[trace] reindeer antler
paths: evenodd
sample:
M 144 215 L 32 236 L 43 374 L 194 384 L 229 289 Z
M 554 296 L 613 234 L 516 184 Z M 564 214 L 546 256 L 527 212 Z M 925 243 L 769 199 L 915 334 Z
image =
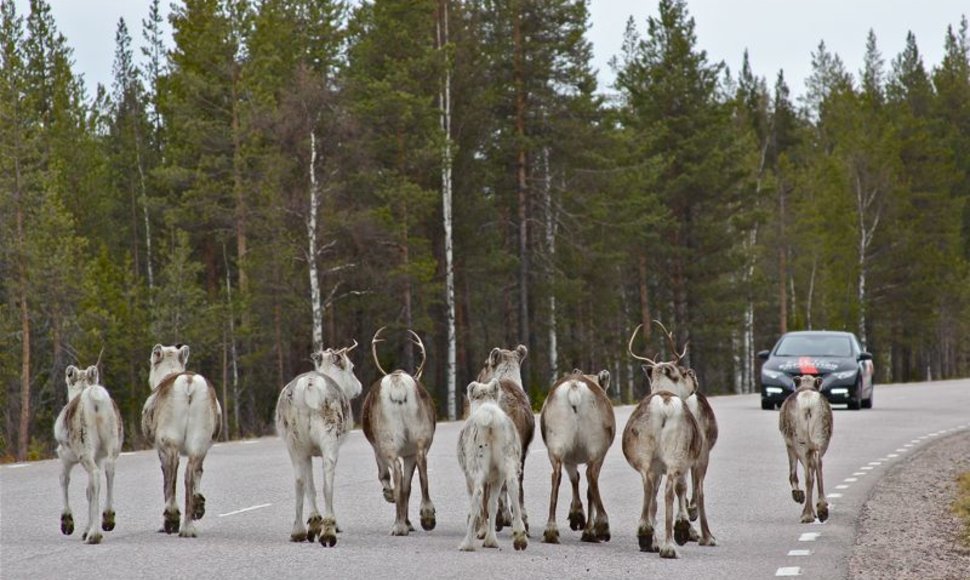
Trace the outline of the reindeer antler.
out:
M 358 343 L 355 338 L 353 341 L 353 345 L 340 350 L 345 354 L 348 354 L 358 346 Z
M 408 329 L 408 333 L 409 333 L 415 338 L 411 341 L 421 350 L 422 360 L 418 368 L 415 373 L 414 380 L 420 380 L 421 375 L 423 371 L 424 366 L 426 362 L 426 351 L 422 341 L 418 335 L 412 330 Z
M 654 321 L 662 330 L 665 334 L 671 351 L 676 358 L 673 362 L 678 364 L 686 355 L 689 341 L 686 342 L 682 352 L 678 353 L 677 350 L 675 341 L 671 332 L 660 321 L 655 319 Z
M 378 338 L 381 333 L 387 326 L 383 326 L 377 331 L 372 339 L 372 352 L 375 364 L 382 375 L 386 375 L 388 374 L 381 366 L 378 358 L 376 346 L 378 342 L 382 342 L 385 340 Z
M 654 360 L 644 357 L 635 354 L 632 349 L 634 339 L 639 331 L 643 326 L 643 324 L 639 324 L 634 330 L 632 334 L 628 343 L 628 351 L 630 355 L 634 358 L 648 363 L 652 366 L 656 366 L 657 364 Z

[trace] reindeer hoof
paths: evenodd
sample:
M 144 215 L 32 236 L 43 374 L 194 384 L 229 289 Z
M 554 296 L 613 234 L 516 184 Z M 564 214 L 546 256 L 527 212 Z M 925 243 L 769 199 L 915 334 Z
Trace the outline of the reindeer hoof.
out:
M 391 503 L 396 503 L 394 495 L 394 490 L 391 488 L 383 488 L 383 496 L 386 502 Z
M 799 522 L 807 524 L 814 523 L 815 519 L 815 515 L 812 513 L 803 513 Z
M 690 522 L 691 521 L 696 521 L 698 514 L 698 509 L 696 505 L 689 505 L 687 509 Z
M 205 497 L 201 494 L 195 494 L 193 497 L 193 509 L 192 520 L 199 520 L 203 518 L 205 514 Z
M 467 543 L 463 542 L 459 547 L 459 551 L 470 552 L 476 551 L 475 550 L 475 546 L 470 543 Z
M 184 527 L 179 533 L 179 538 L 196 538 L 197 536 L 196 532 L 193 528 Z
M 72 514 L 66 513 L 61 515 L 61 530 L 62 534 L 67 535 L 73 534 L 74 528 L 74 522 Z
M 593 532 L 588 529 L 584 529 L 581 536 L 581 542 L 598 543 L 599 539 Z
M 586 527 L 586 519 L 584 513 L 581 511 L 573 511 L 575 512 L 570 512 L 568 517 L 571 530 L 576 531 L 580 530 Z
M 821 502 L 817 503 L 817 513 L 819 522 L 824 522 L 828 519 L 829 513 L 828 505 Z
M 102 529 L 105 531 L 112 531 L 115 527 L 115 511 L 105 511 L 102 515 Z
M 524 531 L 513 533 L 513 546 L 516 551 L 524 551 L 528 545 L 528 541 Z
M 697 531 L 693 526 L 689 526 L 689 542 L 698 542 L 701 538 L 700 534 Z
M 801 504 L 805 502 L 805 496 L 804 491 L 800 490 L 792 490 L 792 497 L 795 502 Z
M 102 540 L 102 534 L 96 531 L 90 534 L 86 534 L 83 538 L 84 543 L 89 544 L 100 544 Z
M 685 519 L 681 520 L 680 519 L 675 522 L 675 540 L 677 544 L 682 546 L 688 542 L 690 538 L 690 526 L 689 521 Z
M 390 535 L 395 536 L 405 536 L 409 535 L 409 531 L 413 531 L 413 527 L 408 523 L 404 524 L 395 524 L 392 528 Z
M 308 542 L 313 542 L 320 534 L 322 523 L 322 517 L 318 515 L 310 517 L 307 522 L 308 529 L 306 538 Z
M 335 546 L 337 539 L 335 534 L 326 532 L 320 534 L 320 542 L 322 546 L 327 547 L 331 547 Z
M 322 526 L 320 534 L 320 543 L 325 547 L 333 547 L 336 543 L 337 540 L 336 535 L 336 523 L 335 519 L 331 517 L 327 517 L 326 519 L 321 519 Z
M 659 550 L 660 557 L 666 559 L 677 559 L 678 557 L 676 551 L 673 547 L 669 546 L 665 546 Z
M 426 531 L 433 530 L 436 526 L 436 521 L 435 510 L 432 508 L 421 511 L 420 521 L 422 528 Z
M 605 522 L 600 522 L 594 525 L 594 532 L 598 540 L 606 542 L 609 542 L 611 538 L 611 532 L 610 534 L 609 524 Z
M 697 543 L 701 546 L 713 547 L 717 546 L 716 539 L 712 536 L 705 538 L 702 537 Z
M 164 531 L 168 534 L 179 532 L 180 526 L 180 512 L 177 510 L 169 512 L 167 511 L 163 513 L 164 519 Z
M 493 535 L 489 536 L 491 537 L 486 537 L 483 543 L 483 547 L 496 549 L 500 547 L 498 546 L 497 538 Z
M 295 532 L 291 533 L 290 540 L 292 542 L 303 542 L 307 540 L 307 534 L 305 530 L 301 532 Z
M 638 530 L 638 543 L 641 551 L 646 552 L 656 552 L 657 548 L 654 542 L 654 529 L 650 526 L 641 526 Z
M 547 528 L 544 532 L 542 541 L 545 543 L 555 544 L 559 544 L 560 542 L 558 529 L 552 528 Z

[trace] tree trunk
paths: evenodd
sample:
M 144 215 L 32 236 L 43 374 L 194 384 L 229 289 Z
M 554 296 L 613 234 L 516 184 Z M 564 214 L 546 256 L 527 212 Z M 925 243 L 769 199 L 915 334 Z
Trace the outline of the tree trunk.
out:
M 779 189 L 779 233 L 778 256 L 779 271 L 778 274 L 779 320 L 779 335 L 787 333 L 788 303 L 788 297 L 786 289 L 787 275 L 787 246 L 785 222 L 786 218 L 786 209 L 785 207 L 786 195 L 784 184 Z
M 323 349 L 323 312 L 321 298 L 319 275 L 316 262 L 317 254 L 317 215 L 320 202 L 319 188 L 315 170 L 317 150 L 315 133 L 311 127 L 310 133 L 309 192 L 309 210 L 306 223 L 308 243 L 306 259 L 308 264 L 312 315 L 312 329 L 313 351 L 316 352 Z
M 18 446 L 17 457 L 18 461 L 26 461 L 30 435 L 30 403 L 31 395 L 30 354 L 31 329 L 28 300 L 28 272 L 25 235 L 24 230 L 24 200 L 20 185 L 20 172 L 19 159 L 15 157 L 15 188 L 17 200 L 16 205 L 16 237 L 18 248 L 19 299 L 20 305 L 22 342 L 21 353 L 22 360 L 21 373 L 21 404 L 18 431 Z
M 456 396 L 456 366 L 457 362 L 455 289 L 453 255 L 452 167 L 453 163 L 451 145 L 451 61 L 445 63 L 445 76 L 440 95 L 440 119 L 444 142 L 442 154 L 442 192 L 445 262 L 447 324 L 447 350 L 445 374 L 447 415 L 449 420 L 454 421 L 457 415 Z M 443 49 L 449 43 L 448 8 L 447 0 L 440 0 L 437 28 L 439 49 Z
M 233 146 L 233 189 L 236 201 L 235 215 L 236 223 L 237 263 L 239 290 L 244 300 L 248 295 L 248 279 L 246 263 L 247 247 L 247 220 L 248 212 L 244 192 L 242 171 L 243 163 L 239 115 L 239 101 L 237 90 L 239 81 L 237 71 L 238 67 L 234 67 L 232 86 L 232 120 Z M 247 327 L 248 309 L 244 309 L 241 313 L 244 328 Z
M 647 275 L 647 257 L 645 252 L 641 251 L 638 257 L 638 280 L 641 322 L 642 326 L 642 331 L 645 342 L 649 343 L 652 333 L 652 317 L 650 308 L 649 293 L 649 289 Z
M 513 27 L 516 125 L 516 134 L 518 139 L 516 163 L 518 209 L 519 291 L 519 341 L 530 347 L 529 296 L 529 285 L 530 263 L 528 247 L 528 215 L 527 152 L 525 143 L 526 101 L 523 54 L 524 50 L 521 26 L 521 16 L 516 9 Z
M 557 307 L 554 283 L 555 277 L 556 231 L 557 213 L 552 199 L 551 178 L 549 163 L 549 151 L 547 147 L 542 150 L 543 174 L 543 200 L 545 208 L 545 238 L 548 264 L 547 281 L 550 285 L 548 301 L 548 343 L 549 385 L 555 384 L 558 377 L 558 360 Z

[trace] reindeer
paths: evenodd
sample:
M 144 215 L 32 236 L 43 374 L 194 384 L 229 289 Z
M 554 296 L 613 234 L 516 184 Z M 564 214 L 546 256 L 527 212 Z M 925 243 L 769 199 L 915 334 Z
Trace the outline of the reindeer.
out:
M 521 447 L 521 462 L 519 474 L 519 500 L 525 526 L 528 531 L 528 518 L 524 503 L 524 490 L 523 481 L 525 460 L 535 432 L 535 419 L 529 399 L 524 389 L 520 366 L 528 353 L 527 346 L 519 344 L 513 351 L 495 347 L 491 352 L 478 376 L 478 382 L 486 382 L 494 378 L 499 380 L 500 391 L 499 406 L 510 417 L 519 435 Z M 503 488 L 499 501 L 499 512 L 495 518 L 497 529 L 512 524 L 506 497 L 508 491 Z
M 559 534 L 555 518 L 563 465 L 572 483 L 572 499 L 569 515 L 570 529 L 575 530 L 583 529 L 582 542 L 610 541 L 609 520 L 601 499 L 598 479 L 606 453 L 614 439 L 616 431 L 614 411 L 606 392 L 609 386 L 610 374 L 604 369 L 597 375 L 587 375 L 576 369 L 556 383 L 550 391 L 540 412 L 540 427 L 552 467 L 552 485 L 550 497 L 549 517 L 543 537 L 545 543 L 559 543 Z M 589 518 L 584 517 L 579 491 L 579 476 L 577 464 L 587 463 Z
M 488 383 L 473 382 L 468 385 L 466 394 L 470 407 L 470 414 L 459 434 L 458 449 L 459 463 L 465 475 L 470 502 L 466 534 L 459 547 L 460 551 L 475 551 L 473 542 L 482 523 L 484 524 L 484 547 L 498 548 L 495 527 L 492 522 L 497 513 L 498 497 L 503 486 L 507 488 L 511 499 L 512 515 L 513 546 L 516 551 L 525 550 L 528 544 L 519 495 L 516 481 L 521 482 L 521 448 L 519 436 L 512 420 L 500 407 L 502 393 L 499 379 L 492 378 Z
M 354 367 L 348 353 L 358 346 L 355 340 L 352 346 L 335 350 L 330 348 L 316 352 L 311 355 L 315 370 L 299 375 L 283 388 L 278 399 L 275 416 L 278 434 L 285 440 L 295 474 L 295 518 L 290 538 L 294 542 L 313 541 L 319 536 L 320 543 L 326 547 L 335 546 L 338 528 L 333 509 L 334 476 L 340 445 L 354 425 L 350 401 L 360 394 L 362 386 L 353 371 Z M 322 518 L 317 508 L 315 487 L 312 471 L 313 456 L 323 457 L 323 480 L 324 514 Z M 311 512 L 306 527 L 302 521 L 304 498 L 310 502 Z
M 686 474 L 698 461 L 702 455 L 704 443 L 702 430 L 684 400 L 677 393 L 693 394 L 694 382 L 688 379 L 686 371 L 677 365 L 677 361 L 658 362 L 638 356 L 649 365 L 652 392 L 639 402 L 627 422 L 622 439 L 623 453 L 629 464 L 640 473 L 643 480 L 644 503 L 638 529 L 638 539 L 641 551 L 658 552 L 662 558 L 678 558 L 672 539 L 681 546 L 690 539 L 690 526 L 686 504 Z M 655 529 L 658 493 L 662 476 L 666 476 L 665 503 L 665 539 L 663 545 L 658 547 Z M 676 524 L 674 524 L 674 498 L 676 494 L 677 498 Z M 703 500 L 699 504 L 703 511 Z
M 379 337 L 385 326 L 375 333 L 372 342 L 372 352 L 376 367 L 383 376 L 373 384 L 364 400 L 361 413 L 363 433 L 374 449 L 378 470 L 378 478 L 382 485 L 384 497 L 387 501 L 396 504 L 396 519 L 390 535 L 404 536 L 414 529 L 408 518 L 408 507 L 415 465 L 418 470 L 422 496 L 420 515 L 423 530 L 433 530 L 436 524 L 435 510 L 429 495 L 427 471 L 427 454 L 433 440 L 436 424 L 436 414 L 434 402 L 420 381 L 426 358 L 425 348 L 417 334 L 409 330 L 415 344 L 421 350 L 422 360 L 413 377 L 401 369 L 388 373 L 381 367 L 377 353 L 377 344 L 384 341 Z M 389 473 L 393 471 L 393 488 Z
M 789 462 L 789 477 L 794 501 L 804 505 L 801 523 L 813 523 L 817 514 L 812 506 L 812 492 L 816 479 L 818 488 L 817 518 L 824 523 L 829 515 L 828 503 L 824 493 L 822 459 L 830 442 L 833 428 L 833 418 L 830 404 L 818 390 L 822 382 L 822 377 L 806 375 L 793 377 L 796 389 L 783 403 L 779 415 L 779 428 L 785 441 Z M 805 473 L 806 492 L 799 489 L 796 461 L 801 464 Z
M 185 370 L 190 351 L 187 345 L 164 346 L 156 344 L 151 353 L 149 381 L 152 392 L 143 406 L 141 424 L 143 434 L 154 446 L 160 458 L 165 502 L 162 531 L 170 534 L 178 532 L 180 537 L 193 538 L 197 536 L 194 521 L 202 519 L 205 513 L 205 498 L 199 491 L 205 457 L 214 439 L 218 437 L 222 426 L 222 413 L 215 389 L 204 376 Z M 180 527 L 180 515 L 176 501 L 176 482 L 180 454 L 188 457 L 185 474 L 185 522 Z
M 74 530 L 74 523 L 69 501 L 69 486 L 71 469 L 80 462 L 88 474 L 88 484 L 86 493 L 88 501 L 88 522 L 81 539 L 87 544 L 99 544 L 103 537 L 97 525 L 100 502 L 100 490 L 101 470 L 105 474 L 107 493 L 105 508 L 102 513 L 101 530 L 110 531 L 115 528 L 115 513 L 113 509 L 113 487 L 116 462 L 124 440 L 123 423 L 119 409 L 106 389 L 99 384 L 99 374 L 96 366 L 90 366 L 84 371 L 70 365 L 66 370 L 66 382 L 68 393 L 68 402 L 58 415 L 54 427 L 55 438 L 58 443 L 57 453 L 63 465 L 60 479 L 63 495 L 64 509 L 61 516 L 61 532 L 70 536 Z
M 718 425 L 712 408 L 705 395 L 698 390 L 699 386 L 695 372 L 691 369 L 678 366 L 679 372 L 685 377 L 684 382 L 672 380 L 663 372 L 656 384 L 651 380 L 651 392 L 659 390 L 667 390 L 676 394 L 684 400 L 697 421 L 703 436 L 703 444 L 701 456 L 691 468 L 691 496 L 688 507 L 690 521 L 695 521 L 700 515 L 701 535 L 691 526 L 689 530 L 690 541 L 696 541 L 703 546 L 716 546 L 716 540 L 710 531 L 704 504 L 704 484 L 709 464 L 710 454 L 718 439 Z M 654 320 L 665 334 L 670 350 L 675 356 L 674 364 L 679 365 L 687 354 L 687 344 L 679 353 L 672 334 L 661 322 Z M 653 361 L 635 354 L 632 349 L 633 340 L 642 325 L 635 329 L 628 345 L 628 352 L 633 358 L 646 362 L 642 368 L 650 379 Z

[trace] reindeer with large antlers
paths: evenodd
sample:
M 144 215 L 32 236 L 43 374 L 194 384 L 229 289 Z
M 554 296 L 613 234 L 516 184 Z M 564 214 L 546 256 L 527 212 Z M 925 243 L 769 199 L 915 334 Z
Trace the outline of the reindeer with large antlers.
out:
M 668 346 L 675 357 L 674 362 L 685 377 L 685 382 L 670 381 L 668 376 L 664 373 L 655 384 L 651 370 L 651 360 L 637 355 L 632 351 L 632 343 L 640 327 L 635 330 L 628 345 L 628 351 L 633 358 L 644 361 L 644 371 L 651 380 L 651 392 L 661 389 L 670 390 L 682 398 L 699 424 L 704 441 L 701 454 L 696 463 L 690 468 L 692 493 L 688 505 L 689 521 L 695 521 L 700 517 L 701 534 L 691 527 L 689 531 L 691 541 L 698 541 L 701 546 L 716 546 L 716 540 L 710 531 L 704 506 L 704 483 L 709 463 L 710 453 L 718 439 L 718 424 L 712 408 L 704 394 L 699 391 L 699 384 L 694 370 L 680 365 L 687 353 L 687 344 L 678 352 L 673 334 L 659 321 L 654 321 L 664 333 Z
M 704 444 L 701 428 L 684 399 L 692 395 L 697 383 L 689 377 L 689 371 L 678 365 L 687 350 L 673 360 L 659 362 L 632 353 L 632 342 L 641 326 L 638 326 L 630 340 L 629 351 L 637 359 L 645 362 L 651 382 L 651 393 L 641 400 L 629 418 L 622 437 L 623 453 L 629 464 L 640 473 L 643 481 L 644 501 L 637 534 L 641 551 L 658 552 L 662 558 L 677 558 L 672 539 L 681 546 L 690 539 L 690 526 L 686 503 L 686 473 L 699 461 Z M 663 545 L 659 547 L 655 528 L 657 496 L 663 476 L 666 476 L 665 505 L 665 537 Z M 677 501 L 676 525 L 674 521 L 674 504 L 675 494 Z
M 350 401 L 360 394 L 362 385 L 353 372 L 354 366 L 348 355 L 358 344 L 355 340 L 352 346 L 334 350 L 330 348 L 312 353 L 315 370 L 300 375 L 284 387 L 279 396 L 276 408 L 276 424 L 279 435 L 285 440 L 295 473 L 296 515 L 290 541 L 313 541 L 319 536 L 321 544 L 328 547 L 335 545 L 337 525 L 333 510 L 334 476 L 340 445 L 354 424 Z M 312 463 L 313 456 L 323 457 L 323 481 L 324 513 L 322 518 L 317 508 Z M 306 527 L 302 521 L 304 498 L 311 503 L 311 513 Z
M 434 504 L 430 500 L 427 471 L 427 457 L 436 429 L 436 414 L 434 402 L 420 380 L 426 360 L 425 347 L 417 334 L 409 330 L 412 342 L 420 349 L 422 360 L 413 376 L 400 369 L 387 373 L 381 366 L 377 352 L 377 344 L 384 341 L 380 336 L 386 327 L 381 327 L 372 338 L 372 353 L 376 367 L 383 376 L 369 389 L 362 406 L 362 426 L 365 436 L 373 447 L 378 468 L 378 478 L 383 488 L 384 499 L 396 505 L 396 518 L 390 535 L 403 536 L 414 530 L 408 518 L 408 509 L 414 470 L 418 470 L 422 496 L 420 512 L 421 527 L 426 530 L 433 530 L 436 524 Z

